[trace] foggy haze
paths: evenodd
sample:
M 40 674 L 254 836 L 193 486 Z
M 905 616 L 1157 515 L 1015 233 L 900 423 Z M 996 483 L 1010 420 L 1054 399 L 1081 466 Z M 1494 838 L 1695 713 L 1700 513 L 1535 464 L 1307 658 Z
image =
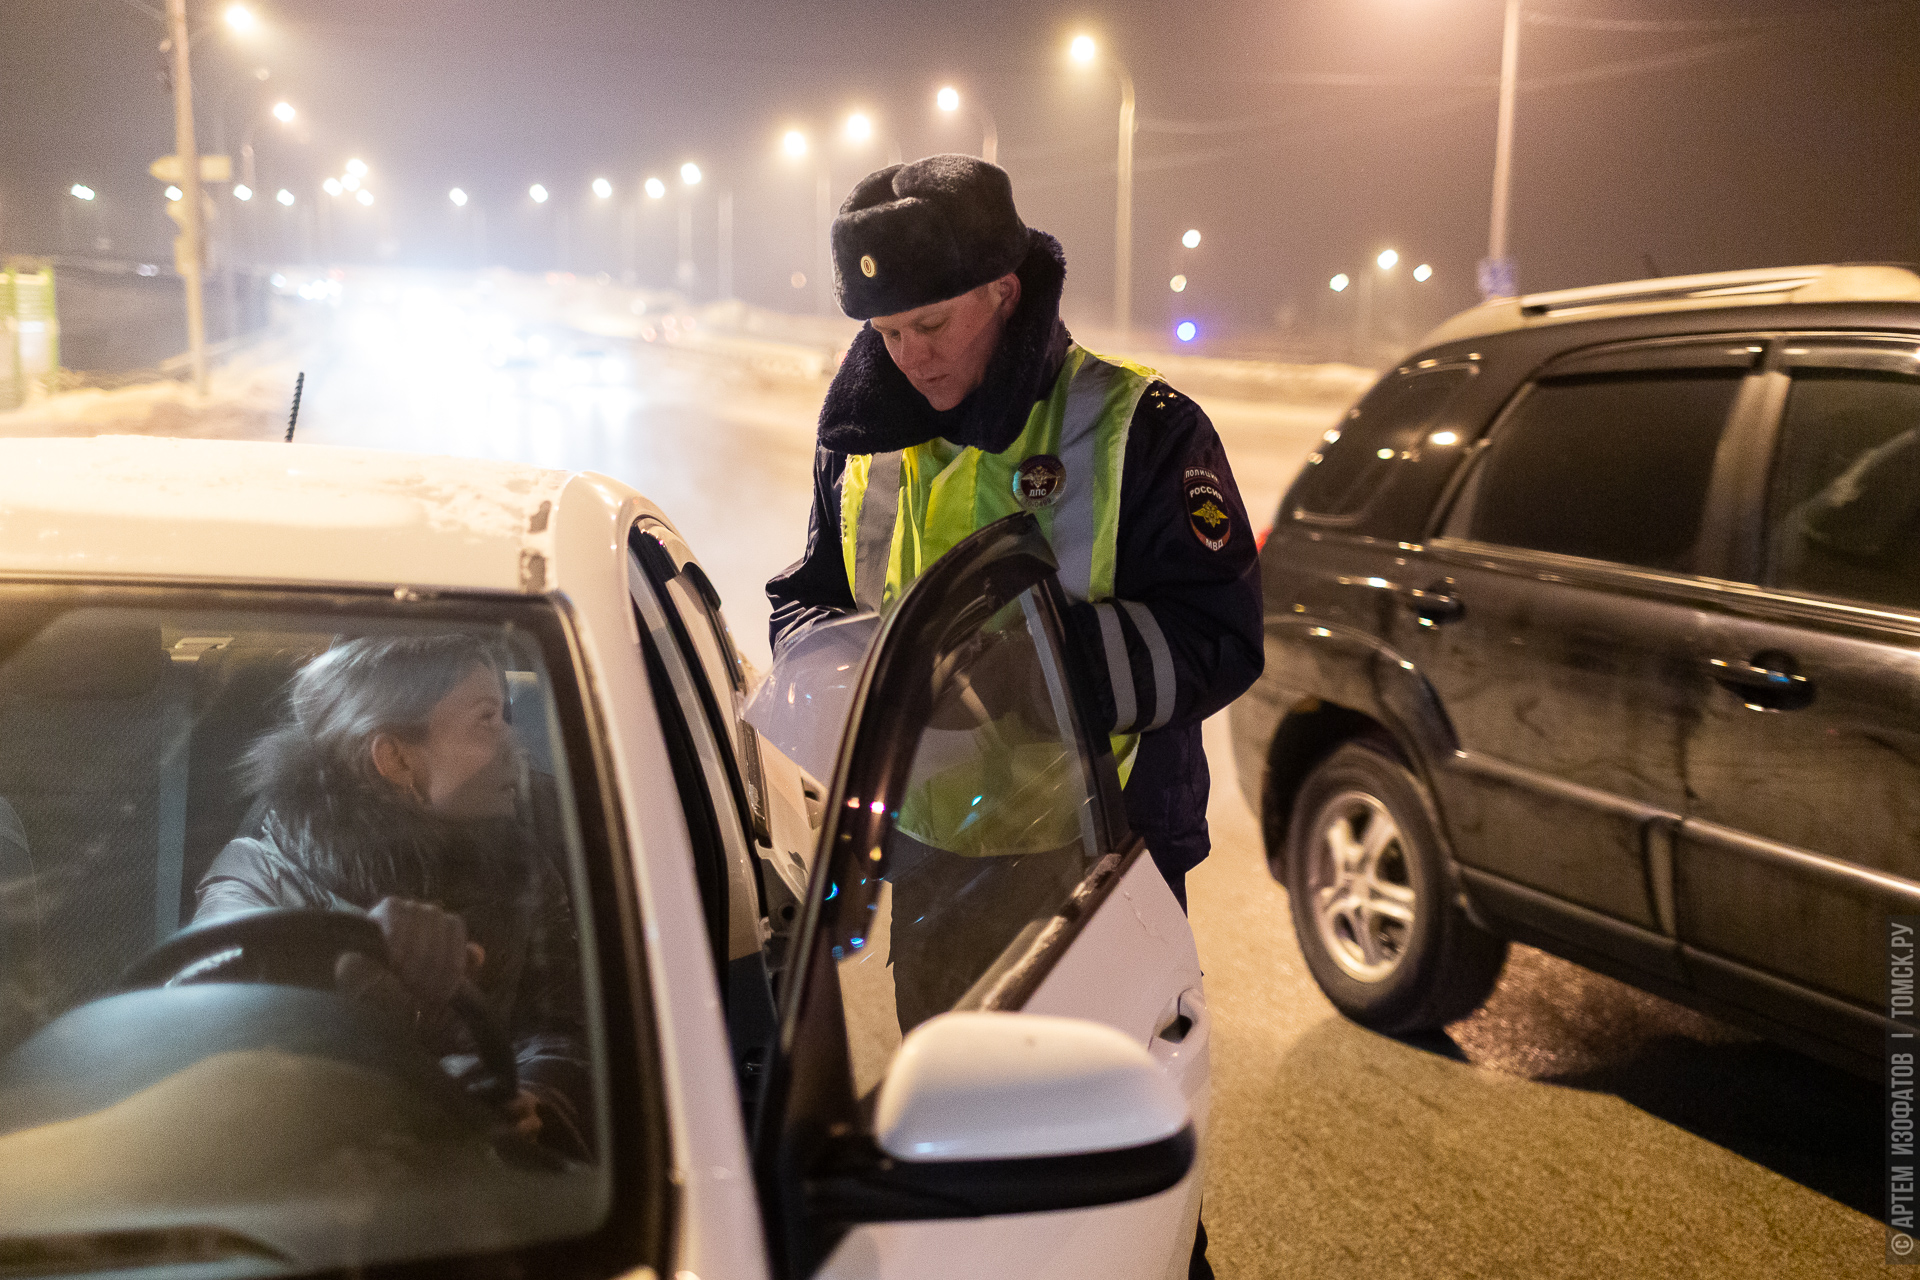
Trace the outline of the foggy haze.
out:
M 856 178 L 890 159 L 981 147 L 972 105 L 990 108 L 1023 218 L 1062 237 L 1069 256 L 1068 314 L 1105 321 L 1112 304 L 1117 82 L 1104 63 L 1076 67 L 1064 52 L 1082 30 L 1128 64 L 1138 88 L 1133 261 L 1135 323 L 1147 329 L 1194 317 L 1208 336 L 1342 322 L 1330 276 L 1364 271 L 1383 247 L 1435 268 L 1430 283 L 1391 282 L 1416 327 L 1475 301 L 1474 264 L 1485 255 L 1502 10 L 1499 0 L 1314 0 L 1302 3 L 1113 3 L 1102 8 L 979 2 L 907 6 L 848 0 L 787 4 L 264 0 L 251 36 L 229 33 L 215 4 L 193 3 L 199 147 L 234 152 L 251 128 L 261 191 L 236 225 L 260 259 L 634 272 L 641 284 L 674 285 L 682 202 L 690 204 L 694 298 L 717 296 L 721 196 L 732 201 L 732 293 L 751 302 L 797 312 L 817 309 L 817 163 L 828 163 L 836 206 Z M 1522 289 L 1806 261 L 1920 259 L 1920 162 L 1910 136 L 1920 112 L 1920 4 L 1532 0 L 1521 35 L 1511 243 Z M 10 0 L 8 72 L 0 87 L 0 253 L 89 253 L 167 263 L 173 229 L 146 164 L 173 149 L 171 101 L 159 78 L 161 25 L 132 0 Z M 375 204 L 322 209 L 321 181 L 361 157 Z M 863 148 L 841 137 L 852 110 L 868 112 L 876 134 Z M 797 162 L 780 149 L 787 129 L 807 134 L 810 154 Z M 963 95 L 960 113 L 939 113 L 934 91 L 951 83 Z M 263 115 L 282 98 L 299 109 L 290 129 Z M 77 181 L 100 193 L 84 210 L 65 193 Z M 704 171 L 696 189 L 677 177 L 687 160 Z M 648 175 L 667 184 L 664 200 L 641 194 Z M 297 197 L 291 211 L 268 202 L 281 186 Z

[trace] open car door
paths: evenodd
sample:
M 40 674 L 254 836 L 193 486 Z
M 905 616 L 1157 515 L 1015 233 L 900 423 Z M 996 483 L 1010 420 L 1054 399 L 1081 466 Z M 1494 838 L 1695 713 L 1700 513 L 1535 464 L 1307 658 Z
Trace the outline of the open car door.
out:
M 1208 1023 L 1191 933 L 1178 904 L 1126 824 L 1116 768 L 1105 736 L 1087 732 L 1090 686 L 1061 646 L 1063 597 L 1050 548 L 1032 516 L 1005 519 L 961 543 L 918 579 L 884 623 L 867 661 L 829 796 L 803 915 L 780 995 L 780 1029 L 755 1128 L 755 1164 L 776 1264 L 787 1277 L 1159 1277 L 1185 1275 L 1199 1200 L 1198 1135 L 1205 1123 Z

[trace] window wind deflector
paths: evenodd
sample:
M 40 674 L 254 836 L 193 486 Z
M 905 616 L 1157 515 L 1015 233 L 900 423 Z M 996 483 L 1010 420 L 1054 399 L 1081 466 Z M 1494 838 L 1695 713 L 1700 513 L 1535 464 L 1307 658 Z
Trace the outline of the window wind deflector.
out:
M 1552 378 L 1597 374 L 1686 369 L 1756 369 L 1766 353 L 1767 339 L 1756 337 L 1701 341 L 1695 340 L 1636 343 L 1574 353 L 1548 364 L 1539 377 Z
M 1879 338 L 1862 335 L 1809 335 L 1787 339 L 1780 352 L 1781 363 L 1792 368 L 1826 368 L 1862 370 L 1920 377 L 1920 346 L 1910 337 Z

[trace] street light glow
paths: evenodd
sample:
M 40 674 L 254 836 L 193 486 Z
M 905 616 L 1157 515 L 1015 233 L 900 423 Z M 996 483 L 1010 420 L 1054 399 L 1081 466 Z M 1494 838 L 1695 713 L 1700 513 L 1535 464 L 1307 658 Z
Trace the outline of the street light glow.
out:
M 374 198 L 370 190 L 362 189 L 356 193 L 355 197 L 358 203 L 364 207 L 373 204 Z
M 83 201 L 91 201 L 95 199 L 96 193 L 93 189 L 82 184 L 77 183 L 70 187 L 70 194 Z
M 1070 45 L 1070 55 L 1074 60 L 1083 64 L 1091 63 L 1096 54 L 1096 46 L 1094 41 L 1090 36 L 1082 34 L 1074 37 Z
M 283 188 L 277 192 L 276 199 L 282 206 L 291 207 L 295 202 L 295 196 L 290 190 Z
M 784 135 L 782 141 L 782 149 L 788 156 L 796 158 L 804 157 L 807 152 L 808 146 L 807 140 L 804 134 L 798 130 L 789 130 Z
M 1414 279 L 1419 282 L 1425 282 L 1433 276 L 1433 269 L 1429 264 L 1423 263 L 1415 267 L 1412 273 Z
M 462 188 L 456 187 L 449 191 L 449 200 L 457 207 L 464 207 L 468 202 L 468 197 Z
M 252 190 L 244 184 L 236 184 L 233 188 L 233 194 L 236 199 L 243 202 L 250 201 L 253 194 Z
M 1197 229 L 1189 229 L 1182 237 L 1182 244 L 1189 249 L 1198 247 L 1202 239 L 1201 234 Z
M 870 118 L 863 113 L 855 112 L 848 117 L 845 126 L 845 133 L 848 140 L 858 143 L 867 141 L 872 137 L 873 127 Z
M 1187 277 L 1182 274 L 1176 274 L 1171 278 L 1170 285 L 1171 290 L 1176 293 L 1183 292 L 1187 286 Z
M 183 199 L 183 192 L 178 186 L 170 185 L 165 190 L 164 195 L 167 200 L 176 202 Z
M 1384 250 L 1378 255 L 1376 262 L 1381 270 L 1391 270 L 1399 260 L 1399 256 L 1395 250 L 1390 248 Z
M 592 186 L 592 190 L 595 196 L 602 199 L 610 198 L 612 194 L 612 187 L 610 181 L 603 177 L 594 179 Z
M 280 101 L 272 109 L 273 116 L 283 123 L 290 123 L 296 116 L 295 108 L 289 103 L 285 101 Z
M 951 113 L 957 110 L 959 105 L 959 96 L 957 90 L 950 86 L 940 88 L 936 96 L 936 104 L 940 110 Z
M 543 185 L 536 183 L 529 188 L 529 194 L 535 203 L 545 203 L 549 198 L 549 193 Z
M 645 180 L 644 189 L 649 198 L 658 199 L 663 198 L 666 192 L 665 184 L 658 177 L 650 177 Z
M 1344 273 L 1340 273 L 1333 276 L 1329 283 L 1329 287 L 1336 293 L 1344 291 L 1351 283 L 1350 278 Z
M 330 177 L 323 182 L 323 189 L 328 195 L 338 197 L 344 189 L 342 183 L 336 178 Z
M 239 33 L 249 32 L 255 27 L 257 20 L 252 12 L 243 5 L 235 3 L 229 6 L 224 12 L 224 18 L 229 27 Z
M 350 158 L 345 165 L 345 173 L 357 177 L 364 176 L 368 171 L 368 167 L 363 161 L 356 158 Z
M 702 173 L 698 165 L 690 161 L 683 164 L 680 169 L 680 175 L 683 182 L 689 186 L 698 185 L 702 179 Z

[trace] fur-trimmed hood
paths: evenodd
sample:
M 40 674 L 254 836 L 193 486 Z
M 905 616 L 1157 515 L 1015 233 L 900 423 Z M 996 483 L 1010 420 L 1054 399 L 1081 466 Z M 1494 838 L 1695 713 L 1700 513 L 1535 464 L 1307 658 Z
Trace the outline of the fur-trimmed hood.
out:
M 827 449 L 849 454 L 870 454 L 907 448 L 937 437 L 997 454 L 1010 446 L 1024 427 L 1034 402 L 1047 395 L 1065 359 L 1070 337 L 1058 315 L 1065 274 L 1065 255 L 1057 239 L 1043 232 L 1031 229 L 1029 250 L 1016 272 L 1022 287 L 1021 298 L 990 360 L 983 382 L 960 405 L 944 413 L 934 410 L 893 362 L 879 333 L 868 325 L 854 339 L 827 393 L 819 421 L 819 443 Z
M 302 895 L 317 903 L 335 899 L 366 910 L 388 895 L 433 902 L 465 916 L 475 935 L 518 934 L 540 894 L 541 869 L 531 824 L 514 817 L 455 820 L 421 809 L 387 785 L 326 761 L 302 730 L 289 726 L 256 743 L 251 760 L 264 813 L 256 836 L 270 852 L 272 876 L 298 885 Z

